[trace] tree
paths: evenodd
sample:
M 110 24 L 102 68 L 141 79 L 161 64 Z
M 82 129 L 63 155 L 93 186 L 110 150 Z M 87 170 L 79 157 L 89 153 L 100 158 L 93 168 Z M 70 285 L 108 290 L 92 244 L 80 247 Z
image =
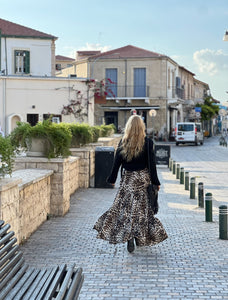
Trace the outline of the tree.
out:
M 210 96 L 209 96 L 204 99 L 204 104 L 197 104 L 196 107 L 201 107 L 202 111 L 201 112 L 201 117 L 202 121 L 204 121 L 211 120 L 214 116 L 218 115 L 219 110 L 219 106 L 215 104 L 212 97 Z

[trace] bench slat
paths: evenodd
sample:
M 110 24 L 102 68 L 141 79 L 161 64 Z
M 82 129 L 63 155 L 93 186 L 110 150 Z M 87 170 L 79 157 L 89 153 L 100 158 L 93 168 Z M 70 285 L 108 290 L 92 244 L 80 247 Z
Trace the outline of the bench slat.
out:
M 9 297 L 9 299 L 22 299 L 20 298 L 19 298 L 18 294 L 21 290 L 22 289 L 23 291 L 23 287 L 26 282 L 32 274 L 33 273 L 35 269 L 30 269 L 25 273 L 24 274 L 17 283 L 11 290 L 7 297 Z M 23 295 L 24 291 L 22 294 Z
M 6 252 L 11 248 L 12 248 L 15 243 L 16 243 L 17 239 L 15 238 L 14 238 L 10 240 L 10 239 L 12 236 L 13 235 L 8 235 L 3 238 L 5 239 L 4 243 L 1 244 L 4 245 L 2 244 L 6 245 L 2 247 L 0 251 L 0 261 L 1 259 L 5 252 Z
M 74 270 L 75 264 L 73 266 L 68 268 L 66 273 L 65 274 L 64 279 L 61 284 L 59 291 L 58 292 L 58 296 L 57 294 L 56 300 L 62 300 L 68 288 L 70 281 L 71 283 L 71 278 L 73 274 Z
M 6 250 L 6 254 L 1 258 L 0 263 L 0 268 L 5 265 L 5 266 L 10 263 L 11 260 L 10 259 L 16 256 L 17 253 L 19 253 L 18 248 L 19 250 L 19 245 L 15 245 L 12 249 L 7 252 Z
M 26 271 L 28 267 L 28 265 L 23 265 L 19 271 L 18 270 L 14 271 L 17 272 L 16 276 L 11 279 L 6 286 L 2 289 L 0 289 L 1 290 L 0 295 L 0 299 L 4 299 L 6 296 L 20 279 L 24 274 Z
M 71 284 L 67 293 L 63 300 L 66 300 L 77 299 L 79 295 L 84 279 L 84 275 L 82 275 L 82 268 L 78 268 L 74 273 Z
M 24 295 L 23 300 L 28 300 L 32 299 L 31 296 L 37 287 L 40 281 L 44 275 L 46 271 L 45 269 L 41 269 L 43 270 L 38 270 L 40 271 L 38 275 L 32 284 L 27 291 L 26 295 Z
M 47 300 L 52 299 L 52 298 L 54 295 L 57 287 L 60 282 L 61 282 L 64 275 L 64 273 L 66 269 L 66 264 L 64 265 L 60 265 L 58 268 L 57 272 L 52 274 L 52 275 L 49 279 L 45 284 L 45 285 L 40 292 L 37 298 L 37 300 L 41 300 L 43 299 Z
M 11 226 L 8 224 L 7 224 L 3 226 L 2 227 L 0 230 L 0 237 L 2 237 L 8 230 L 8 228 L 9 230 Z
M 9 279 L 13 277 L 16 272 L 20 267 L 23 264 L 24 260 L 22 257 L 22 252 L 18 252 L 12 260 L 6 265 L 1 269 L 0 274 L 1 281 L 0 286 L 0 290 L 2 289 L 5 284 L 6 284 Z M 6 278 L 8 278 L 6 282 L 5 281 Z
M 31 274 L 27 280 L 26 281 L 22 288 L 21 287 L 15 298 L 14 299 L 14 300 L 18 300 L 22 298 L 27 292 L 30 287 L 33 283 L 35 279 L 38 275 L 40 272 L 40 270 L 38 269 L 31 269 L 32 272 L 29 274 Z M 26 272 L 26 273 L 30 272 L 30 269 Z

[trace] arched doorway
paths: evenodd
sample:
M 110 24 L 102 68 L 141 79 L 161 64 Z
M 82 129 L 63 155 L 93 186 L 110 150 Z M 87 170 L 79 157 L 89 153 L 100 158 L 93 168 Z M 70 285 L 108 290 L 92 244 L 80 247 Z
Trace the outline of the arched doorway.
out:
M 22 121 L 23 121 L 23 119 L 21 115 L 17 114 L 13 114 L 9 116 L 7 122 L 8 120 L 7 124 L 8 123 L 7 133 L 10 134 L 17 125 L 17 122 Z

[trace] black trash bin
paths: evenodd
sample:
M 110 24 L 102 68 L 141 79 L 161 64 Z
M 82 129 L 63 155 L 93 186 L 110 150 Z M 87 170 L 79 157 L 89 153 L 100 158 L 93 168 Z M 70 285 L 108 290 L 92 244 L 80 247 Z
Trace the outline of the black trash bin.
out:
M 114 155 L 115 149 L 114 147 L 105 147 L 101 146 L 103 147 L 96 147 L 95 150 L 95 188 L 112 188 L 112 185 L 106 182 L 107 177 L 109 176 L 111 172 L 114 159 Z

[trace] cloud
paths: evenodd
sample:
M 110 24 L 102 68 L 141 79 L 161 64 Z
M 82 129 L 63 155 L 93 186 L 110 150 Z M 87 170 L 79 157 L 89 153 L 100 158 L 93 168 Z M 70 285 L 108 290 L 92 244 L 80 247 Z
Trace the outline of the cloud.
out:
M 203 73 L 207 73 L 211 76 L 213 76 L 219 72 L 224 70 L 228 70 L 228 54 L 226 54 L 221 50 L 216 50 L 218 51 L 207 49 L 201 49 L 203 50 L 196 51 L 193 55 L 193 59 L 198 68 L 199 72 Z
M 111 48 L 111 46 L 101 46 L 99 43 L 95 44 L 86 43 L 86 46 L 84 46 L 78 49 L 81 50 L 85 50 L 83 51 L 90 50 L 100 50 L 101 52 L 105 52 L 110 50 Z

